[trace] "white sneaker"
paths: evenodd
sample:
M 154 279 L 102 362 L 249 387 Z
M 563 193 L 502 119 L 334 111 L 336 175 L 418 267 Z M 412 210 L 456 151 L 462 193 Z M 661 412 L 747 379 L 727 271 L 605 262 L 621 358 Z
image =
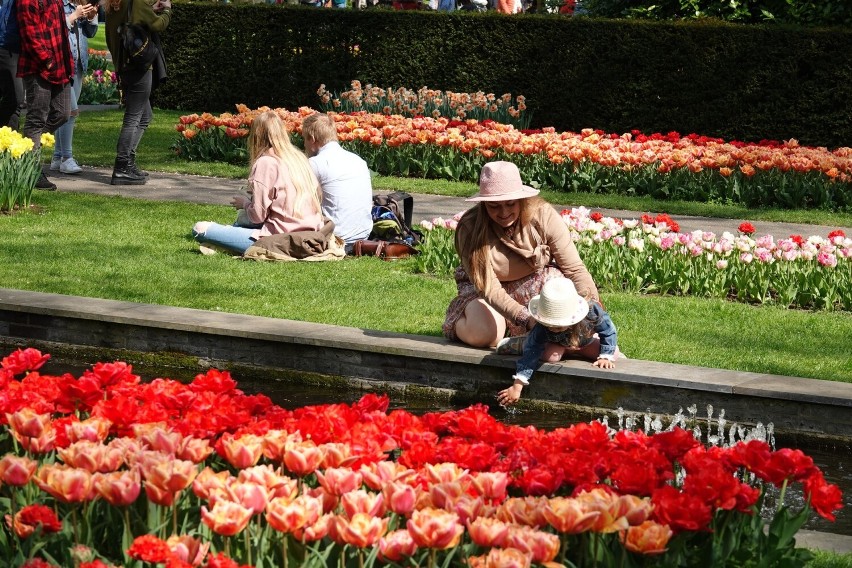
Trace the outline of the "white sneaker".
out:
M 71 157 L 61 163 L 59 167 L 60 172 L 66 174 L 78 174 L 83 170 L 73 157 Z
M 55 157 L 51 160 L 50 167 L 49 166 L 50 171 L 59 171 L 61 166 L 62 161 L 61 158 Z

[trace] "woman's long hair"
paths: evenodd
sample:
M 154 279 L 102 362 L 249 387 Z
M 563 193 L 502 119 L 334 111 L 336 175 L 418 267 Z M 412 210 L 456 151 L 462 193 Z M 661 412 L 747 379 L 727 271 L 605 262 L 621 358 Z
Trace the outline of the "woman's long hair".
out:
M 301 218 L 307 204 L 316 212 L 321 211 L 319 183 L 305 154 L 292 144 L 286 125 L 282 119 L 273 111 L 266 111 L 253 119 L 247 143 L 251 168 L 257 159 L 265 154 L 270 150 L 288 169 L 296 194 L 294 202 L 294 217 Z
M 479 202 L 477 206 L 468 211 L 465 215 L 473 215 L 474 220 L 471 238 L 474 244 L 471 261 L 471 272 L 468 276 L 475 287 L 481 294 L 486 295 L 490 292 L 491 281 L 488 276 L 491 259 L 489 254 L 488 239 L 489 231 L 494 230 L 500 231 L 503 229 L 496 226 L 489 216 L 485 202 Z M 527 225 L 540 207 L 548 204 L 542 199 L 536 196 L 519 200 L 520 206 L 520 213 L 516 225 L 518 229 Z

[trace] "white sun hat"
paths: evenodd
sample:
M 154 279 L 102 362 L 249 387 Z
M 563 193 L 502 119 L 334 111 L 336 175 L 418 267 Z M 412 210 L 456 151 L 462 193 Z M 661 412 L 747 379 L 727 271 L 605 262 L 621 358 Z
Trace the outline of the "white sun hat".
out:
M 586 317 L 589 311 L 589 303 L 578 294 L 572 280 L 565 278 L 556 278 L 546 282 L 542 288 L 541 293 L 530 300 L 528 308 L 532 316 L 540 323 L 548 327 L 562 327 L 574 325 Z

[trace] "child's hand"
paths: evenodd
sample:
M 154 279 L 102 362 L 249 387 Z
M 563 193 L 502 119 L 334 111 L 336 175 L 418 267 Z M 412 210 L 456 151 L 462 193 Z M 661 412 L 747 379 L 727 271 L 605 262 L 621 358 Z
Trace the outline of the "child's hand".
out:
M 498 403 L 502 406 L 511 406 L 519 400 L 523 385 L 520 381 L 515 381 L 515 383 L 510 387 L 499 392 L 497 396 Z
M 614 368 L 614 364 L 611 360 L 604 358 L 599 358 L 593 363 L 593 367 L 594 366 L 605 369 L 610 369 Z

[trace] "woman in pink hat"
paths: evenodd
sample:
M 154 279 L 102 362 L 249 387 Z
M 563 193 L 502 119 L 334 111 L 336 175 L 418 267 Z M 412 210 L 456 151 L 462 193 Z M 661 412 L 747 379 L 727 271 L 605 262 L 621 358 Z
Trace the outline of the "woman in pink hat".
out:
M 526 307 L 531 298 L 539 294 L 544 283 L 550 279 L 566 277 L 572 280 L 578 293 L 585 298 L 599 302 L 598 291 L 591 276 L 580 258 L 565 222 L 552 206 L 537 196 L 537 190 L 523 184 L 517 166 L 511 162 L 498 161 L 486 164 L 482 170 L 479 183 L 480 191 L 468 200 L 478 203 L 466 212 L 459 222 L 455 237 L 455 246 L 462 263 L 455 274 L 459 294 L 449 305 L 442 331 L 448 339 L 458 340 L 475 347 L 494 347 L 505 335 L 514 336 L 525 335 L 537 322 Z

